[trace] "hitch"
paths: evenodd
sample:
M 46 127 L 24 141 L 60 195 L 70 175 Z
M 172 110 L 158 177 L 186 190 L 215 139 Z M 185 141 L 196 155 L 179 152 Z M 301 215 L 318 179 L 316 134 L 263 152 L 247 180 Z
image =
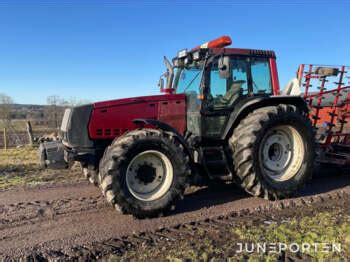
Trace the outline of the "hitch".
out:
M 44 142 L 40 144 L 39 149 L 39 158 L 40 164 L 42 168 L 53 169 L 68 169 L 70 166 L 65 155 L 65 151 L 64 146 L 61 141 L 53 141 L 49 142 Z

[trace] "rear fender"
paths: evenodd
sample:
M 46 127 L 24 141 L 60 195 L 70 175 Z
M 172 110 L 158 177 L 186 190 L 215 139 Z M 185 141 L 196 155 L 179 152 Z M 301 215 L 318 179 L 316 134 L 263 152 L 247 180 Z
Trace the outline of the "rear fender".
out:
M 221 138 L 224 140 L 228 139 L 232 135 L 234 128 L 238 126 L 239 122 L 251 112 L 256 109 L 263 107 L 276 105 L 281 104 L 293 105 L 297 107 L 301 112 L 308 113 L 310 110 L 305 100 L 300 96 L 267 96 L 265 97 L 257 97 L 248 101 L 246 101 L 241 105 L 237 105 L 229 117 L 228 121 Z

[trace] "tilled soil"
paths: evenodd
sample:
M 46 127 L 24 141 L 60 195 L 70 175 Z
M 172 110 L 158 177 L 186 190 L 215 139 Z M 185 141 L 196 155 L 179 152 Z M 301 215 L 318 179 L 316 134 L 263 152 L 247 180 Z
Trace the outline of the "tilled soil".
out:
M 134 245 L 158 236 L 171 237 L 169 232 L 187 232 L 181 228 L 197 222 L 220 217 L 231 216 L 237 212 L 241 214 L 263 209 L 267 207 L 275 209 L 292 208 L 296 205 L 308 205 L 318 201 L 324 202 L 331 197 L 340 199 L 344 195 L 350 194 L 350 173 L 342 169 L 342 174 L 337 174 L 339 170 L 333 170 L 313 179 L 302 192 L 300 196 L 290 200 L 271 202 L 249 196 L 233 185 L 217 185 L 206 188 L 192 188 L 187 194 L 184 200 L 178 203 L 176 210 L 167 217 L 144 220 L 136 220 L 132 216 L 120 214 L 107 204 L 101 195 L 99 189 L 86 183 L 82 183 L 71 185 L 50 186 L 28 189 L 17 189 L 0 192 L 0 258 L 40 257 L 45 259 L 60 258 L 74 258 L 87 257 L 91 259 L 97 259 L 112 253 L 123 252 Z

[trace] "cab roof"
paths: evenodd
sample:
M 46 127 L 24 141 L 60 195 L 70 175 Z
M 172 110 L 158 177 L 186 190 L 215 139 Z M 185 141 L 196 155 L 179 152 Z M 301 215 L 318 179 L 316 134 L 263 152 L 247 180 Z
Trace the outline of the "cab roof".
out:
M 275 52 L 271 50 L 248 49 L 237 48 L 213 48 L 208 50 L 213 53 L 215 55 L 221 55 L 219 54 L 226 55 L 235 55 L 254 56 L 271 58 L 276 58 Z

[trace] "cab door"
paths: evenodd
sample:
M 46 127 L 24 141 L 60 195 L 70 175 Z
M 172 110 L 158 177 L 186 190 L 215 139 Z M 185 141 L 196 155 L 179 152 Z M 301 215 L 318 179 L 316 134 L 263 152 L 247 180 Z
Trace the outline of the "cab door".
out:
M 243 98 L 249 96 L 251 89 L 250 65 L 248 57 L 231 56 L 229 57 L 218 57 L 213 60 L 206 75 L 207 76 L 206 87 L 204 93 L 204 100 L 202 106 L 202 136 L 210 138 L 216 138 L 220 137 L 230 115 L 238 101 Z M 227 71 L 223 75 L 223 70 Z

